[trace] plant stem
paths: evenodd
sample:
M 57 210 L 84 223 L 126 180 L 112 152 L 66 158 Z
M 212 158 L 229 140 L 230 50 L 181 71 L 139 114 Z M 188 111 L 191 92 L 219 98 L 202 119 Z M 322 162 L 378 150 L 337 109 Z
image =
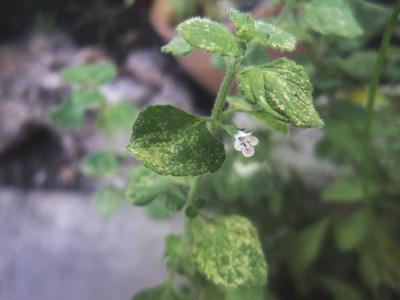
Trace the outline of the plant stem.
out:
M 232 59 L 233 60 L 230 64 L 228 63 L 227 73 L 226 74 L 222 84 L 215 102 L 213 110 L 211 116 L 212 120 L 219 121 L 221 118 L 222 111 L 231 87 L 235 79 L 237 62 L 236 60 Z M 210 132 L 215 135 L 216 128 L 216 124 L 212 123 Z
M 366 117 L 364 127 L 364 140 L 363 165 L 362 182 L 365 205 L 366 212 L 369 217 L 373 217 L 373 208 L 372 201 L 368 185 L 370 180 L 371 172 L 371 155 L 372 133 L 373 111 L 375 95 L 378 87 L 380 78 L 382 71 L 386 54 L 389 44 L 391 36 L 395 27 L 395 25 L 400 13 L 400 1 L 398 1 L 393 11 L 383 36 L 375 66 L 373 77 L 368 92 L 368 96 L 366 106 Z
M 210 131 L 214 135 L 216 130 L 217 125 L 216 125 L 221 118 L 223 107 L 232 85 L 236 74 L 237 60 L 232 59 L 231 64 L 228 64 L 228 69 L 222 84 L 215 102 L 211 117 L 212 122 Z M 186 258 L 191 252 L 192 243 L 191 232 L 192 219 L 187 217 L 186 217 L 185 221 L 184 230 L 182 237 L 182 242 L 180 251 L 179 256 L 179 260 L 172 269 L 168 278 L 168 282 L 172 284 L 174 278 L 179 268 Z M 194 178 L 188 194 L 186 206 L 192 205 L 197 193 L 202 177 L 202 175 Z

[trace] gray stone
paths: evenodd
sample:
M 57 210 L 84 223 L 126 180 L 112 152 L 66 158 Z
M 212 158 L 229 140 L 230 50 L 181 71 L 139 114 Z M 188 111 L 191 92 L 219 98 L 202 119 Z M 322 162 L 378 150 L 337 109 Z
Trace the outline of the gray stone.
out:
M 97 215 L 89 195 L 81 193 L 33 191 L 29 193 L 10 189 L 0 189 L 0 300 L 65 300 L 88 299 L 104 300 L 109 299 L 127 299 L 140 290 L 162 282 L 168 276 L 162 261 L 165 235 L 172 232 L 179 233 L 183 227 L 183 216 L 179 215 L 170 221 L 156 222 L 147 219 L 142 208 L 126 206 L 114 216 L 107 220 L 103 220 Z

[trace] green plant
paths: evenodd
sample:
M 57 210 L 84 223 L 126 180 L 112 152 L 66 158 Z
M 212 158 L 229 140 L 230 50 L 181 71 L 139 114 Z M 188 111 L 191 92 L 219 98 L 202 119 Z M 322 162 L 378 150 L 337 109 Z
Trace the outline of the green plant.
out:
M 250 15 L 231 9 L 230 17 L 237 27 L 234 35 L 218 23 L 202 18 L 193 18 L 183 22 L 177 28 L 180 35 L 161 50 L 176 55 L 185 55 L 193 51 L 202 50 L 214 53 L 227 71 L 210 117 L 195 116 L 170 105 L 153 105 L 138 114 L 127 149 L 143 163 L 126 172 L 129 178 L 126 186 L 114 186 L 111 177 L 108 185 L 96 193 L 95 199 L 102 214 L 109 217 L 123 201 L 139 206 L 145 206 L 149 216 L 156 219 L 165 219 L 181 210 L 185 211 L 185 225 L 182 235 L 167 235 L 164 262 L 171 274 L 162 284 L 134 295 L 133 300 L 160 299 L 396 299 L 400 284 L 399 195 L 399 141 L 398 137 L 400 109 L 394 105 L 383 105 L 373 112 L 381 67 L 389 83 L 396 75 L 391 65 L 384 66 L 385 51 L 392 63 L 398 63 L 394 49 L 387 46 L 400 11 L 400 1 L 395 7 L 379 51 L 363 51 L 389 18 L 390 11 L 378 5 L 359 0 L 309 1 L 287 1 L 281 15 L 274 22 L 288 31 L 269 23 L 253 20 Z M 345 168 L 346 176 L 337 179 L 321 192 L 308 190 L 296 172 L 269 159 L 278 142 L 270 130 L 257 129 L 256 137 L 231 120 L 235 112 L 244 113 L 270 129 L 289 135 L 288 123 L 301 128 L 324 127 L 324 136 L 316 148 L 319 156 Z M 73 99 L 83 93 L 74 91 L 71 99 L 54 110 L 51 116 L 54 123 L 68 128 L 83 123 L 83 113 L 88 107 Z M 119 159 L 109 151 L 92 154 L 81 166 L 88 175 L 116 174 Z M 268 63 L 264 52 L 265 46 L 290 52 L 295 46 L 295 40 L 288 30 L 307 43 L 308 51 L 300 60 L 304 67 L 284 58 Z M 93 70 L 97 65 L 78 69 L 74 83 L 89 84 L 88 92 L 98 94 L 97 85 L 113 78 Z M 314 95 L 329 94 L 329 103 L 319 109 L 324 119 L 323 123 L 313 106 L 311 85 L 305 70 L 309 70 L 316 87 Z M 107 106 L 97 96 L 83 102 L 95 103 L 98 110 L 97 125 L 109 119 Z M 362 106 L 365 86 L 372 78 L 367 109 Z M 231 87 L 236 78 L 241 94 L 229 95 Z M 360 61 L 376 61 L 376 69 L 369 71 Z M 115 131 L 110 131 L 108 126 L 98 126 L 112 137 Z M 186 280 L 178 286 L 174 280 L 182 275 Z M 71 69 L 62 74 L 69 81 Z M 132 123 L 136 113 L 131 112 L 131 119 L 124 124 Z M 355 49 L 361 53 L 359 57 L 351 54 Z M 373 22 L 368 22 L 370 15 L 376 16 Z
M 177 28 L 180 35 L 161 49 L 165 52 L 181 56 L 198 49 L 220 55 L 225 60 L 227 71 L 210 117 L 197 117 L 170 105 L 160 105 L 150 106 L 140 113 L 132 129 L 131 140 L 127 148 L 147 168 L 163 176 L 187 176 L 183 179 L 165 178 L 145 171 L 134 178 L 126 194 L 131 203 L 141 205 L 158 201 L 160 193 L 167 207 L 171 206 L 176 211 L 185 205 L 186 209 L 185 231 L 181 237 L 171 236 L 167 238 L 166 260 L 171 273 L 169 278 L 161 285 L 138 294 L 132 299 L 178 299 L 183 297 L 209 299 L 235 299 L 237 293 L 242 293 L 242 297 L 249 297 L 253 294 L 260 298 L 267 275 L 267 267 L 256 230 L 247 219 L 236 215 L 210 218 L 201 210 L 205 202 L 197 198 L 203 174 L 208 172 L 215 173 L 222 167 L 226 158 L 224 146 L 215 135 L 218 131 L 229 133 L 235 149 L 247 157 L 254 156 L 254 148 L 259 142 L 258 138 L 237 128 L 233 124 L 225 123 L 233 112 L 243 112 L 284 133 L 288 133 L 287 122 L 303 128 L 324 126 L 312 104 L 312 87 L 303 68 L 284 58 L 274 62 L 258 66 L 242 66 L 247 51 L 254 46 L 261 45 L 283 50 L 294 50 L 296 40 L 288 33 L 268 23 L 253 20 L 250 15 L 231 9 L 230 17 L 236 25 L 236 36 L 218 23 L 202 18 L 192 18 L 180 24 Z M 187 294 L 175 289 L 172 282 L 177 274 L 186 276 L 189 282 Z M 228 97 L 229 91 L 236 77 L 243 97 Z M 228 101 L 230 107 L 226 110 L 222 110 Z M 146 173 L 154 180 L 144 179 Z

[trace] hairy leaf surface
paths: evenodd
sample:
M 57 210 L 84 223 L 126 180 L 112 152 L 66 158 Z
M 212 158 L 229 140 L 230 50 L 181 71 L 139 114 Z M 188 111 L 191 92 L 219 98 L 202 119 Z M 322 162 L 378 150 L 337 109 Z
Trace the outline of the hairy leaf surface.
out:
M 267 267 L 258 237 L 255 229 L 247 219 L 239 216 L 230 216 L 228 217 L 221 217 L 209 222 L 200 239 L 197 240 L 194 251 L 194 257 L 196 265 L 199 271 L 207 276 L 215 284 L 233 288 L 238 287 L 253 287 L 263 285 L 267 277 Z
M 144 111 L 140 113 L 132 129 L 131 141 L 126 148 L 139 159 L 143 165 L 157 173 L 162 175 L 185 176 L 192 175 L 194 176 L 209 172 L 213 173 L 221 167 L 225 159 L 225 153 L 223 144 L 209 132 L 203 119 L 199 117 L 192 115 L 180 109 L 170 105 L 157 105 L 147 107 Z
M 269 64 L 257 67 L 249 68 L 242 72 L 239 76 L 238 80 L 240 89 L 249 103 L 260 105 L 264 110 L 275 118 L 282 121 L 290 123 L 297 127 L 307 128 L 308 127 L 321 127 L 323 123 L 318 114 L 314 108 L 312 100 L 312 86 L 308 79 L 307 75 L 302 67 L 297 65 L 292 61 L 283 58 Z

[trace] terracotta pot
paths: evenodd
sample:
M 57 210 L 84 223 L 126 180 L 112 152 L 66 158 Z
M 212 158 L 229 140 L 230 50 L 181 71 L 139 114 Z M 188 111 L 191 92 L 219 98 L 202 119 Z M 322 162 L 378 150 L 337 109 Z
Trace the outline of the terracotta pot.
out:
M 216 69 L 211 66 L 210 61 L 213 55 L 204 51 L 194 51 L 186 56 L 177 56 L 176 58 L 186 71 L 201 85 L 207 90 L 213 94 L 217 93 L 223 80 L 225 73 L 223 70 Z M 179 34 L 171 23 L 173 12 L 168 0 L 154 0 L 153 5 L 150 11 L 150 20 L 156 32 L 161 36 L 166 44 Z M 252 17 L 256 19 L 258 18 L 277 15 L 280 11 L 282 7 L 278 7 L 272 8 L 268 5 L 261 5 L 251 12 Z M 271 61 L 285 56 L 286 57 L 294 56 L 290 53 L 277 51 L 272 49 L 268 49 L 267 54 Z M 228 27 L 232 32 L 236 29 L 232 22 L 227 22 L 223 24 Z

